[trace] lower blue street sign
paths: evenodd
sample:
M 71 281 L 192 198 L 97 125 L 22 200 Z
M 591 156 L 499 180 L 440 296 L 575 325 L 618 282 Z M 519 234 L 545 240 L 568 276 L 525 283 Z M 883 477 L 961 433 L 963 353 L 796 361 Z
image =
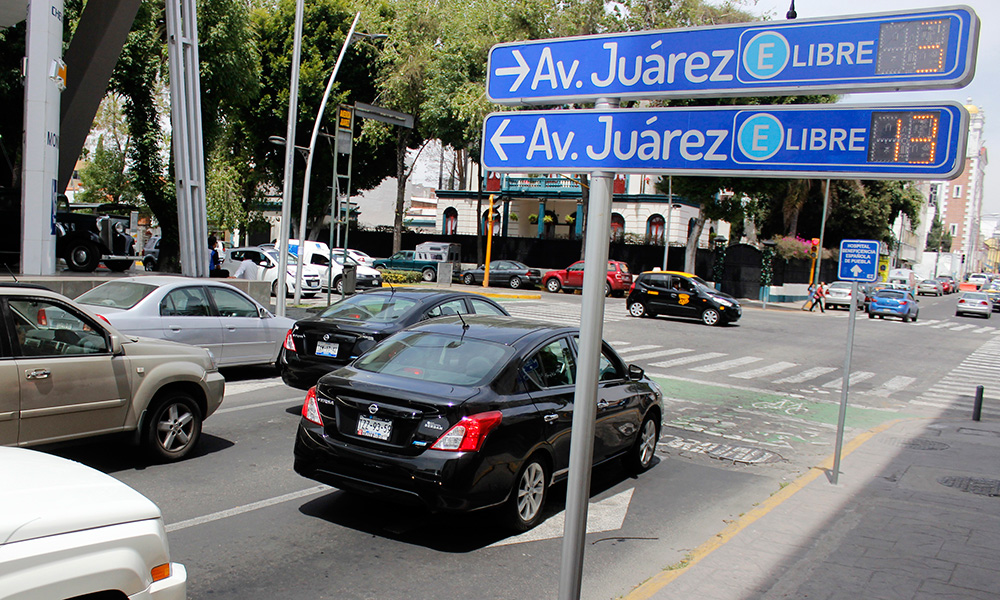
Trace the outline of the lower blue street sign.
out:
M 838 274 L 840 280 L 848 281 L 871 282 L 876 280 L 880 245 L 878 241 L 870 240 L 850 240 L 846 239 L 841 241 Z
M 896 179 L 950 179 L 962 172 L 969 117 L 963 106 L 949 101 L 930 105 L 896 104 L 853 106 L 830 105 L 714 107 L 614 110 L 566 110 L 505 112 L 489 114 L 484 123 L 482 164 L 489 171 L 527 173 L 572 173 L 603 171 L 686 175 L 873 178 Z

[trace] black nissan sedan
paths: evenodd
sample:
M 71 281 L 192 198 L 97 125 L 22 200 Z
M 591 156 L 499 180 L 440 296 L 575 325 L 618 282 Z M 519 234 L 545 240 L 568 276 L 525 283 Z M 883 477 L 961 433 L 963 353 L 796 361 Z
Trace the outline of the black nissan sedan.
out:
M 294 471 L 308 478 L 354 492 L 371 494 L 400 503 L 423 505 L 435 511 L 468 511 L 496 506 L 506 525 L 521 532 L 540 523 L 549 485 L 567 477 L 578 350 L 578 330 L 510 318 L 468 316 L 437 319 L 407 329 L 386 340 L 348 366 L 322 377 L 306 396 L 294 449 Z M 652 465 L 662 417 L 662 391 L 634 365 L 626 365 L 606 342 L 602 348 L 597 395 L 594 465 L 620 458 L 631 472 L 642 472 Z
M 449 315 L 508 315 L 507 311 L 495 301 L 477 294 L 417 288 L 381 288 L 346 298 L 332 305 L 317 316 L 297 321 L 286 336 L 279 361 L 283 381 L 288 385 L 305 390 L 314 385 L 321 376 L 353 360 L 385 338 L 409 326 L 424 320 Z

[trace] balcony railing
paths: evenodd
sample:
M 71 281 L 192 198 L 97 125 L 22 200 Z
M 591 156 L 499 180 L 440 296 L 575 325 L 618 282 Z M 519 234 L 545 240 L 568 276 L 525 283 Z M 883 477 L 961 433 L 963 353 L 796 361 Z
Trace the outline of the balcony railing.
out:
M 531 192 L 554 191 L 578 191 L 582 188 L 577 181 L 564 177 L 538 177 L 516 176 L 504 176 L 501 189 L 505 192 Z

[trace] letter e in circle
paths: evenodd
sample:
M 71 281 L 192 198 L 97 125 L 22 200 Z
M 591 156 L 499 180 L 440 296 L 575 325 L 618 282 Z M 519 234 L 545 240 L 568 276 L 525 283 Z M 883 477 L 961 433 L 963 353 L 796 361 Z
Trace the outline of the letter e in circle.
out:
M 755 161 L 767 160 L 776 154 L 781 148 L 784 138 L 784 128 L 778 119 L 771 114 L 763 113 L 757 113 L 746 119 L 740 127 L 737 134 L 737 143 L 741 152 L 748 158 Z
M 754 35 L 742 50 L 742 64 L 747 73 L 757 79 L 769 79 L 778 75 L 788 63 L 790 52 L 790 47 L 785 37 L 775 31 L 767 31 Z

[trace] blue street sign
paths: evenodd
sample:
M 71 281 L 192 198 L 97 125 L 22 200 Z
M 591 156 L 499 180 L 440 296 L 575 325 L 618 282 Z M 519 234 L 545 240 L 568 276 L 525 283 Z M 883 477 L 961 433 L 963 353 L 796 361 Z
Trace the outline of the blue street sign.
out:
M 980 21 L 972 9 L 962 6 L 906 11 L 829 19 L 783 21 L 566 38 L 499 44 L 490 49 L 486 95 L 496 103 L 512 105 L 584 102 L 604 98 L 636 99 L 673 97 L 770 95 L 784 93 L 884 91 L 957 88 L 967 85 L 973 78 Z
M 841 241 L 838 274 L 840 280 L 848 281 L 871 282 L 875 281 L 879 259 L 879 242 L 871 240 L 850 240 L 846 239 Z
M 484 123 L 482 165 L 489 171 L 525 173 L 572 173 L 603 171 L 689 175 L 803 177 L 842 177 L 904 179 L 946 179 L 956 177 L 962 170 L 968 126 L 968 113 L 958 103 L 948 102 L 931 105 L 800 105 L 609 110 L 569 110 L 504 112 L 488 115 Z

